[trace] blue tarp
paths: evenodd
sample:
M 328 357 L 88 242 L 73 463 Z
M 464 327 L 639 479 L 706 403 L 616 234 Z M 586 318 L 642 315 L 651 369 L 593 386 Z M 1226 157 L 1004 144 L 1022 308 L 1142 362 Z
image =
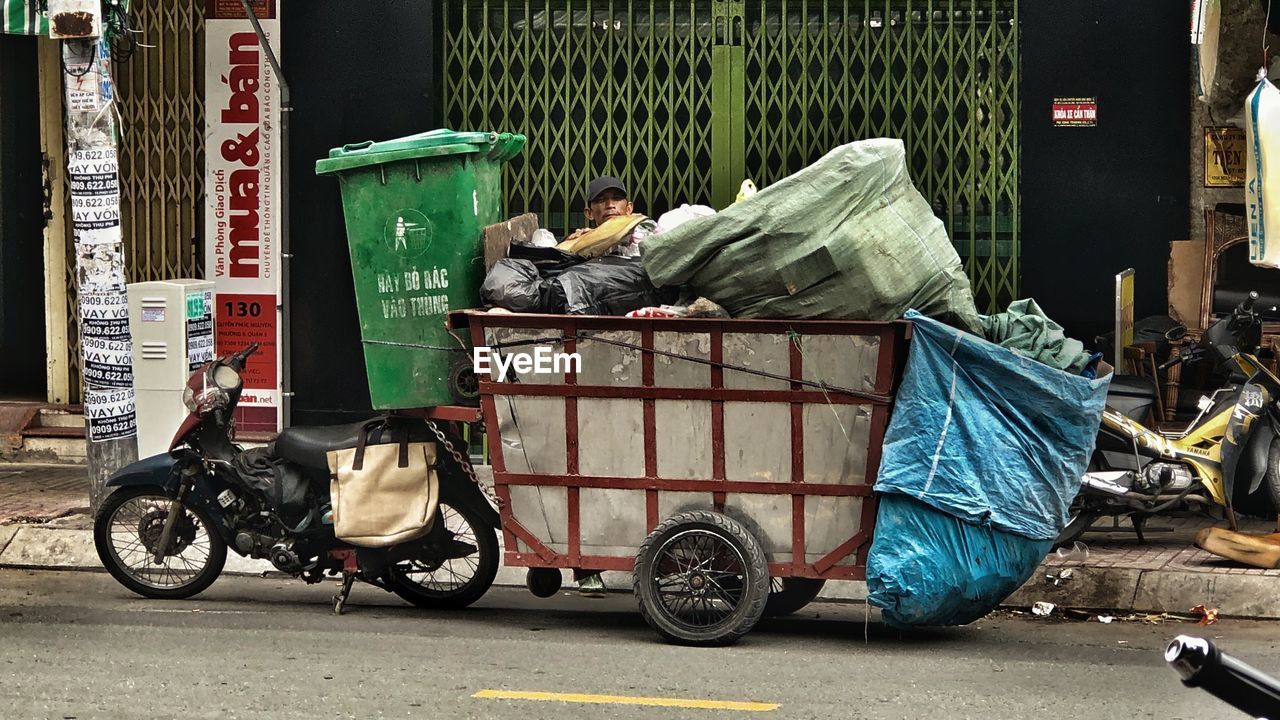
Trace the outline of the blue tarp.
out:
M 1053 540 L 1062 528 L 1093 449 L 1105 404 L 1108 379 L 1090 380 L 1063 372 L 926 317 L 908 313 L 914 324 L 909 360 L 886 435 L 876 490 L 908 495 L 961 519 L 1038 540 Z
M 867 567 L 867 578 L 870 591 L 869 603 L 881 608 L 883 621 L 897 627 L 921 625 L 963 625 L 984 617 L 1029 578 L 1051 547 L 1053 541 L 1035 541 L 988 527 L 977 527 L 902 495 L 891 494 L 880 497 L 874 540 Z
M 867 571 L 868 602 L 883 609 L 885 621 L 897 626 L 968 624 L 991 610 L 1032 574 L 1064 524 L 1095 443 L 1109 379 L 1090 380 L 1063 372 L 911 311 L 907 316 L 914 324 L 910 355 L 887 433 L 875 490 L 882 495 Z

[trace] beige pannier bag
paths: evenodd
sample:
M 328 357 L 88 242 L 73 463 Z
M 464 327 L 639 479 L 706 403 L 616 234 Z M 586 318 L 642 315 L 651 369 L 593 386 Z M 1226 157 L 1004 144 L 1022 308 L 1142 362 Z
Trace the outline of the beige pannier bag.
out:
M 387 444 L 368 444 L 370 432 L 375 431 L 380 441 L 390 428 L 381 421 L 373 421 L 360 430 L 356 447 L 327 453 L 331 479 L 331 503 L 335 533 L 338 539 L 359 547 L 385 547 L 419 538 L 429 532 L 436 513 L 439 499 L 435 442 L 408 442 L 408 427 L 396 428 L 397 440 Z

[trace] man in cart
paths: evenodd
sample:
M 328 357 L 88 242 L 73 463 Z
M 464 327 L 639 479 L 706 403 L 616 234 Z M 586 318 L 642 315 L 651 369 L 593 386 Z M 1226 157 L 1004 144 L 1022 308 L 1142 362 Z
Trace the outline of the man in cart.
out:
M 606 175 L 594 178 L 586 187 L 584 213 L 589 226 L 576 230 L 567 236 L 557 247 L 563 251 L 593 256 L 607 252 L 611 254 L 637 258 L 639 254 L 639 243 L 656 230 L 656 223 L 645 215 L 636 213 L 625 184 L 618 178 Z

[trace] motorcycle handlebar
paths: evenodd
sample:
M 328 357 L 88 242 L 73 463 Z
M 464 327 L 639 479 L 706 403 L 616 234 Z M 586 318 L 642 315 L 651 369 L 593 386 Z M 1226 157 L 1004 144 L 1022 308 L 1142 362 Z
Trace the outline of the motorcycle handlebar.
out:
M 1210 640 L 1181 634 L 1171 642 L 1165 653 L 1165 659 L 1179 674 L 1185 686 L 1201 688 L 1252 717 L 1263 718 L 1280 718 L 1280 682 L 1219 649 Z
M 238 371 L 242 371 L 248 358 L 257 352 L 260 347 L 260 343 L 253 343 L 228 358 L 227 363 L 232 366 Z
M 1251 291 L 1247 297 L 1240 303 L 1239 310 L 1241 314 L 1252 314 L 1254 306 L 1259 298 L 1259 293 L 1256 291 Z

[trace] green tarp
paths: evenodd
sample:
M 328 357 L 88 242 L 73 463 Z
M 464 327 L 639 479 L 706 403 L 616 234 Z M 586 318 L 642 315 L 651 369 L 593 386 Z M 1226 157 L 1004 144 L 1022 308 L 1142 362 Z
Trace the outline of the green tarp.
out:
M 1083 371 L 1091 356 L 1084 348 L 1083 343 L 1066 336 L 1062 327 L 1046 316 L 1034 299 L 1023 299 L 1010 304 L 1007 312 L 983 318 L 985 336 L 988 341 L 1039 361 L 1056 369 L 1077 375 Z
M 902 141 L 878 138 L 840 146 L 810 166 L 713 216 L 697 219 L 645 240 L 641 245 L 643 265 L 653 281 L 660 286 L 685 284 L 724 307 L 734 317 L 763 318 L 883 320 L 898 319 L 911 308 L 979 335 L 982 328 L 966 274 L 942 224 L 910 180 Z

